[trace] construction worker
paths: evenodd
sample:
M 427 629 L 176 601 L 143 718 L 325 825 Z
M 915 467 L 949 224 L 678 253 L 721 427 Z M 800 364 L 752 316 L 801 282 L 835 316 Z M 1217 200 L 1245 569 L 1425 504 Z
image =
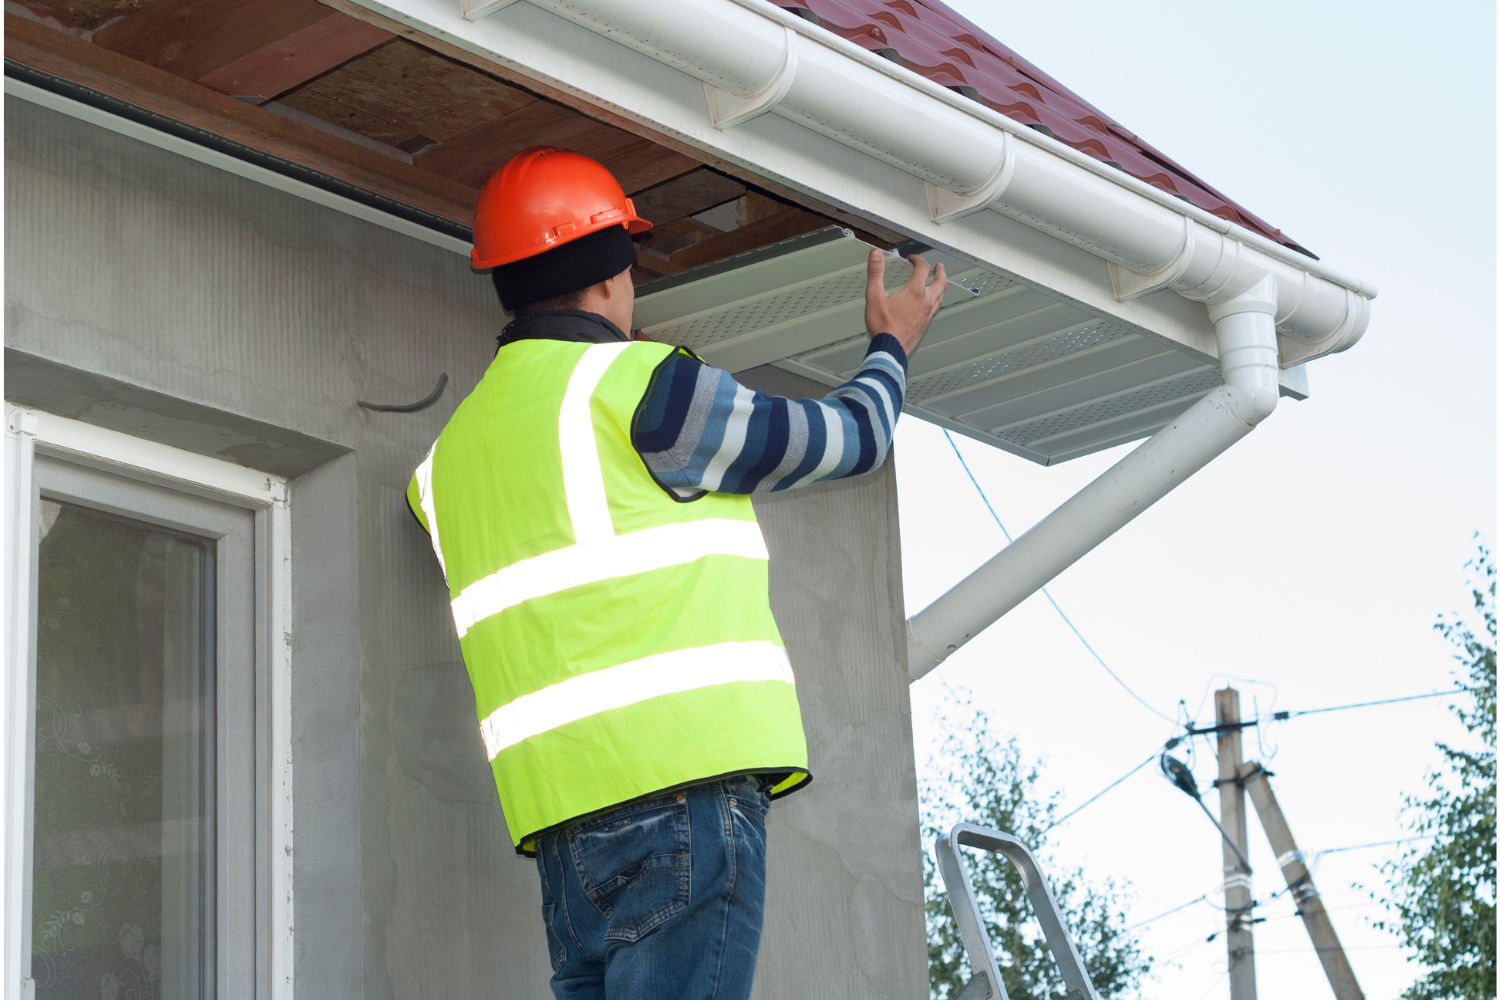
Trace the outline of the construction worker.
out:
M 857 376 L 819 400 L 790 400 L 747 390 L 685 349 L 632 339 L 632 235 L 650 228 L 604 166 L 568 150 L 540 146 L 518 154 L 488 180 L 476 205 L 473 265 L 488 270 L 511 321 L 485 377 L 456 411 L 410 481 L 408 503 L 429 536 L 447 581 L 457 633 L 474 689 L 480 731 L 514 845 L 536 859 L 557 998 L 743 998 L 749 996 L 761 931 L 765 886 L 765 816 L 770 802 L 811 781 L 792 671 L 769 607 L 766 551 L 749 495 L 863 474 L 883 462 L 902 405 L 907 357 L 940 305 L 947 278 L 916 258 L 912 280 L 892 295 L 884 290 L 882 252 L 870 253 L 865 317 L 871 345 Z

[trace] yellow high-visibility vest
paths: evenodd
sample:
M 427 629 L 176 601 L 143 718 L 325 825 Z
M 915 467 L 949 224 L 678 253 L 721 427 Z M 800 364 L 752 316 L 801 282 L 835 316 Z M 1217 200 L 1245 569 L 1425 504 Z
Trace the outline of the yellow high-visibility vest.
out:
M 428 533 L 449 585 L 453 616 L 475 695 L 481 734 L 513 841 L 523 851 L 541 831 L 640 797 L 724 776 L 751 773 L 784 774 L 771 795 L 786 794 L 811 780 L 793 675 L 768 603 L 767 551 L 748 496 L 713 493 L 682 503 L 656 482 L 631 443 L 631 424 L 653 373 L 674 350 L 666 344 L 524 340 L 504 346 L 476 390 L 461 404 L 412 478 L 407 499 Z

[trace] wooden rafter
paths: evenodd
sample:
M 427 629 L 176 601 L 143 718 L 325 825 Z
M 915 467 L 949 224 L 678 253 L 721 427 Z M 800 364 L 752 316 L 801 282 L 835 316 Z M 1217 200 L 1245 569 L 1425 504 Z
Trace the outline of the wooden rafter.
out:
M 253 96 L 259 101 L 269 100 L 393 39 L 393 34 L 310 0 L 158 0 L 144 10 L 97 31 L 93 39 L 95 44 L 231 96 Z

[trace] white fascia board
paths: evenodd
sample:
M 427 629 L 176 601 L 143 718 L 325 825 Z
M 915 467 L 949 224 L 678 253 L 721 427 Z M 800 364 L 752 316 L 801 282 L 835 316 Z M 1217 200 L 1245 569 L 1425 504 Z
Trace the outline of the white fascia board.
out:
M 981 212 L 941 224 L 933 223 L 926 188 L 920 178 L 776 114 L 764 114 L 722 131 L 714 125 L 702 81 L 529 3 L 515 3 L 473 22 L 462 17 L 459 0 L 348 0 L 335 6 L 358 6 L 637 123 L 673 139 L 875 223 L 978 260 L 1080 305 L 1085 309 L 1210 361 L 1216 358 L 1214 332 L 1204 307 L 1165 290 L 1122 302 L 1117 299 L 1105 260 L 994 212 Z

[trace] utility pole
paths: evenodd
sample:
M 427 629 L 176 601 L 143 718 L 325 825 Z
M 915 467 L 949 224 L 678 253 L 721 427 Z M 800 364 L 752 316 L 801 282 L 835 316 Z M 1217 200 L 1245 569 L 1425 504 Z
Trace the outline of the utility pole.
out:
M 1250 874 L 1239 857 L 1248 853 L 1247 820 L 1244 798 L 1244 788 L 1239 771 L 1242 760 L 1242 736 L 1238 690 L 1227 688 L 1215 692 L 1216 723 L 1219 728 L 1218 741 L 1219 780 L 1215 782 L 1220 794 L 1221 827 L 1239 845 L 1240 851 L 1234 851 L 1229 843 L 1222 844 L 1227 931 L 1228 968 L 1231 1000 L 1256 1000 L 1257 995 L 1252 928 L 1253 899 Z
M 1268 774 L 1258 762 L 1249 762 L 1239 767 L 1242 787 L 1248 791 L 1289 888 L 1297 903 L 1297 908 L 1337 1000 L 1365 1000 L 1307 868 L 1269 783 Z

